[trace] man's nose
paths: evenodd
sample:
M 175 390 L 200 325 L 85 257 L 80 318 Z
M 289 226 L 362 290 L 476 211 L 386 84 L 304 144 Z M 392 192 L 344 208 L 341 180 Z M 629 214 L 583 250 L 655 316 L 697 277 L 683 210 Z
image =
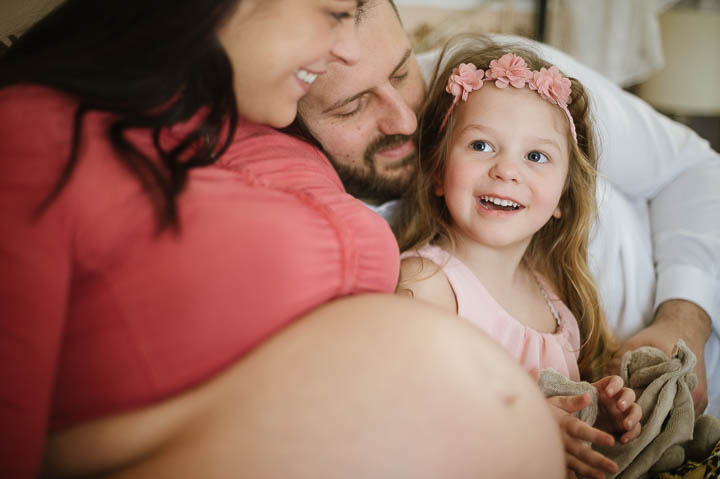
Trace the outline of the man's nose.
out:
M 417 128 L 417 119 L 415 111 L 410 107 L 398 90 L 392 86 L 389 86 L 382 92 L 381 103 L 382 108 L 381 115 L 378 121 L 378 127 L 381 133 L 388 135 L 402 134 L 403 135 L 412 135 Z

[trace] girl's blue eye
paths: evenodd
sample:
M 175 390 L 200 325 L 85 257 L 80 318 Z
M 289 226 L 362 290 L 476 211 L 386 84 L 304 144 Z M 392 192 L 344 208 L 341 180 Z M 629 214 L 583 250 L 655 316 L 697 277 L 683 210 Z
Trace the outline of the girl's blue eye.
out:
M 475 151 L 485 152 L 488 151 L 494 151 L 490 145 L 485 141 L 473 141 L 470 146 Z
M 531 151 L 527 156 L 528 160 L 532 162 L 539 163 L 545 163 L 549 161 L 546 155 L 537 151 Z

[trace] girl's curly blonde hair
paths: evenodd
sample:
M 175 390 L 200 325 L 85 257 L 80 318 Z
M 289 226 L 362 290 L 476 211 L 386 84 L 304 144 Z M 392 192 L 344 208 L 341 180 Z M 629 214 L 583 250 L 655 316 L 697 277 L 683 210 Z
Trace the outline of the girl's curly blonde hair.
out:
M 579 358 L 579 368 L 583 379 L 594 380 L 602 376 L 606 367 L 617 347 L 607 327 L 599 302 L 598 293 L 587 263 L 587 255 L 591 223 L 596 214 L 595 192 L 597 157 L 589 112 L 589 100 L 584 88 L 576 79 L 571 78 L 571 100 L 568 108 L 576 126 L 577 144 L 568 130 L 567 141 L 570 156 L 568 175 L 559 204 L 563 216 L 559 219 L 548 221 L 533 237 L 524 257 L 526 263 L 547 278 L 578 320 L 582 343 Z M 451 114 L 444 128 L 440 127 L 454 97 L 444 91 L 453 68 L 462 63 L 472 63 L 479 69 L 487 69 L 491 60 L 498 59 L 509 52 L 524 58 L 530 71 L 552 66 L 527 47 L 515 44 L 499 44 L 481 35 L 463 35 L 452 39 L 444 47 L 435 67 L 429 94 L 419 116 L 418 139 L 419 161 L 415 177 L 404 198 L 394 229 L 401 251 L 420 247 L 427 242 L 436 243 L 442 239 L 453 243 L 450 231 L 451 217 L 443 198 L 434 195 L 434 186 L 444 178 L 446 157 L 455 122 L 455 113 Z

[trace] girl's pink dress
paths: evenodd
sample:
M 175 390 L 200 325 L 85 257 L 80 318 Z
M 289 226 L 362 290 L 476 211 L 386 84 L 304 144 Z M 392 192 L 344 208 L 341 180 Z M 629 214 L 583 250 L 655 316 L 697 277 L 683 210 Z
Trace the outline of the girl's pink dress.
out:
M 548 299 L 548 303 L 557 321 L 557 330 L 552 333 L 543 333 L 524 325 L 512 316 L 497 303 L 477 277 L 463 262 L 440 247 L 428 244 L 417 250 L 406 251 L 400 258 L 419 256 L 429 260 L 438 265 L 446 276 L 454 292 L 458 307 L 458 316 L 466 319 L 482 329 L 511 354 L 529 372 L 534 372 L 551 367 L 574 381 L 580 380 L 577 363 L 580 347 L 580 336 L 577 322 L 573 314 L 552 290 L 546 280 L 536 273 L 537 278 Z

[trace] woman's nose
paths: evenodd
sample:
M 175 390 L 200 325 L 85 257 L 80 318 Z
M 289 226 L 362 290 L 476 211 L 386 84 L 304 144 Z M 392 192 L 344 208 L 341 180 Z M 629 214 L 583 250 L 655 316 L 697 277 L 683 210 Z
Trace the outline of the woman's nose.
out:
M 330 50 L 330 58 L 329 62 L 340 62 L 348 66 L 356 64 L 360 57 L 360 45 L 356 27 L 355 21 L 345 20 L 338 28 L 333 46 Z

